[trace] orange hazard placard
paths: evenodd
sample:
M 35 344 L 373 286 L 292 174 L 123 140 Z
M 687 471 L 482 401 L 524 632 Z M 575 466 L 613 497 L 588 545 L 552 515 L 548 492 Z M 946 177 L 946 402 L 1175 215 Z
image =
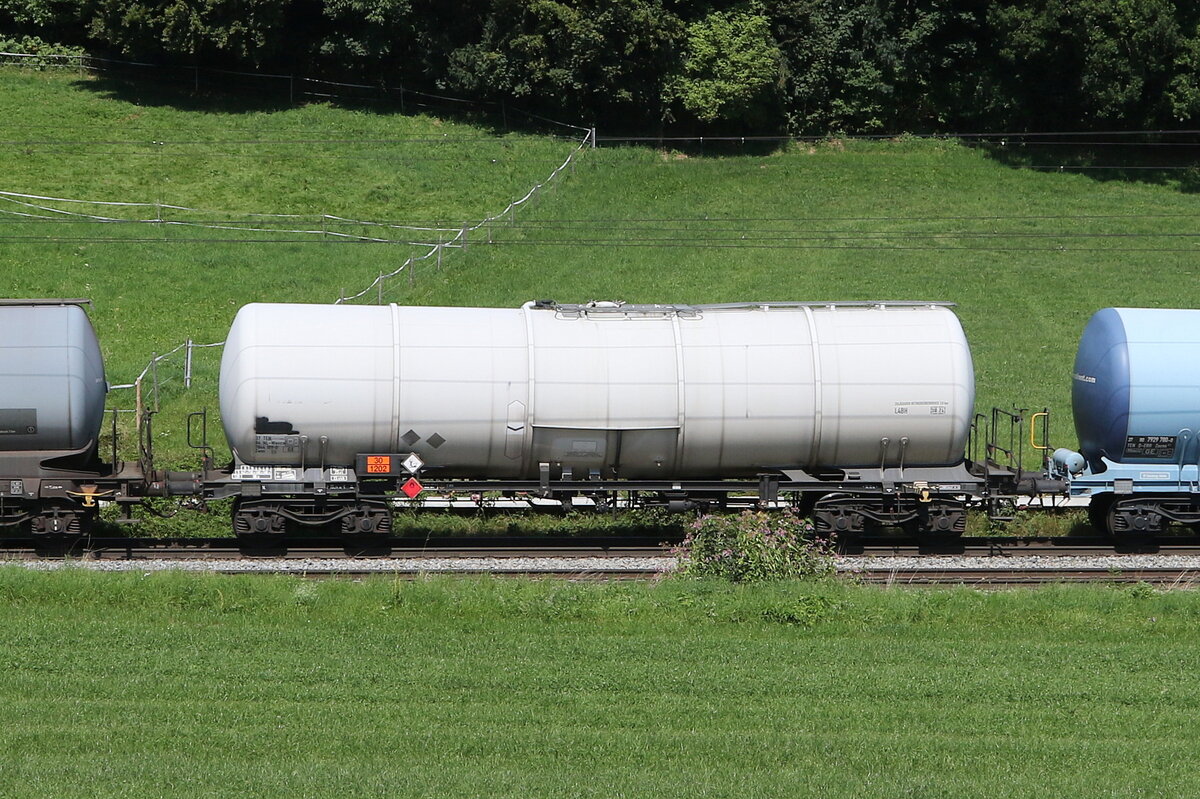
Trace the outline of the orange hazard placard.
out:
M 366 456 L 366 470 L 368 474 L 387 474 L 392 471 L 391 460 L 391 456 L 384 455 Z

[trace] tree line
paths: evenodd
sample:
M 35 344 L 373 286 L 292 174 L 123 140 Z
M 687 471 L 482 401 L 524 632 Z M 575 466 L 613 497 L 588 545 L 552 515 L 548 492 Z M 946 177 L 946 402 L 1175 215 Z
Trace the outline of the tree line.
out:
M 528 109 L 612 131 L 679 130 L 791 134 L 1155 129 L 1188 128 L 1200 115 L 1200 3 L 1166 0 L 754 0 L 743 2 L 664 0 L 119 0 L 0 0 L 0 38 L 31 37 L 129 59 L 179 65 L 272 70 L 328 79 L 356 79 L 519 104 Z

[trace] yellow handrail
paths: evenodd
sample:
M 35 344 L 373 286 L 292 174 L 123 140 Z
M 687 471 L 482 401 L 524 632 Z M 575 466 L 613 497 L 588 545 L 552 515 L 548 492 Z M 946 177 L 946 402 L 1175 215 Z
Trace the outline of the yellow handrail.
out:
M 1044 446 L 1037 444 L 1035 439 L 1036 421 L 1039 417 L 1049 417 L 1049 412 L 1047 411 L 1033 413 L 1030 418 L 1030 435 L 1029 435 L 1031 447 L 1037 450 L 1048 450 L 1052 448 L 1048 445 Z

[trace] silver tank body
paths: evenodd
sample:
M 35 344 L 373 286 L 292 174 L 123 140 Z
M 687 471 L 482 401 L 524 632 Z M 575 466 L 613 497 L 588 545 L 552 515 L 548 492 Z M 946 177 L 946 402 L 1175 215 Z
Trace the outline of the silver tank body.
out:
M 541 462 L 561 464 L 577 474 L 666 479 L 747 476 L 765 470 L 892 465 L 949 465 L 962 460 L 974 404 L 973 366 L 961 324 L 949 307 L 926 304 L 745 304 L 722 306 L 540 306 L 531 303 L 517 309 L 271 304 L 247 304 L 235 317 L 221 364 L 220 409 L 228 440 L 242 463 L 282 465 L 351 465 L 359 453 L 417 453 L 439 476 L 535 478 Z
M 96 335 L 85 311 L 75 304 L 23 304 L 12 299 L 0 305 L 0 452 L 72 452 L 88 448 L 97 442 L 103 417 L 107 388 L 102 357 Z

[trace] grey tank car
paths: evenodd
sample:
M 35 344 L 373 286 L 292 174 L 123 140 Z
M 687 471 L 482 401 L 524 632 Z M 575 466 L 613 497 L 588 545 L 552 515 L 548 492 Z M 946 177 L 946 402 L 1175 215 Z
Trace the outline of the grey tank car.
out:
M 54 457 L 62 463 L 84 463 L 94 454 L 105 409 L 107 386 L 99 342 L 85 311 L 80 305 L 63 302 L 43 303 L 7 301 L 0 305 L 0 451 L 7 453 L 27 452 L 40 460 Z
M 235 456 L 244 464 L 290 466 L 316 463 L 352 467 L 361 453 L 417 453 L 430 473 L 448 477 L 536 479 L 543 463 L 581 475 L 638 479 L 736 478 L 777 470 L 835 467 L 944 466 L 961 462 L 973 415 L 974 385 L 971 356 L 961 325 L 950 308 L 932 304 L 865 305 L 776 303 L 696 306 L 566 306 L 529 303 L 518 309 L 251 304 L 240 309 L 227 339 L 221 367 L 221 418 Z
M 108 388 L 98 338 L 83 306 L 87 300 L 0 300 L 0 532 L 20 531 L 45 536 L 76 536 L 86 533 L 96 517 L 99 501 L 113 501 L 128 507 L 150 496 L 200 491 L 200 473 L 156 473 L 148 447 L 142 447 L 146 457 L 130 464 L 117 461 L 114 424 L 112 456 L 105 458 L 99 447 Z
M 788 501 L 814 516 L 819 529 L 849 534 L 880 524 L 959 534 L 968 504 L 1004 494 L 987 488 L 993 477 L 1017 485 L 1022 475 L 971 464 L 965 454 L 973 426 L 974 378 L 971 356 L 960 322 L 948 305 L 936 303 L 749 303 L 692 306 L 595 303 L 568 306 L 542 300 L 513 309 L 322 305 L 252 304 L 239 310 L 225 345 L 220 375 L 220 415 L 235 459 L 226 483 L 214 495 L 237 497 L 235 528 L 244 533 L 279 533 L 289 524 L 321 526 L 340 521 L 345 532 L 384 532 L 391 506 L 426 489 L 443 497 L 534 496 L 568 502 L 582 499 L 598 506 L 730 507 L 736 497 L 762 507 Z

